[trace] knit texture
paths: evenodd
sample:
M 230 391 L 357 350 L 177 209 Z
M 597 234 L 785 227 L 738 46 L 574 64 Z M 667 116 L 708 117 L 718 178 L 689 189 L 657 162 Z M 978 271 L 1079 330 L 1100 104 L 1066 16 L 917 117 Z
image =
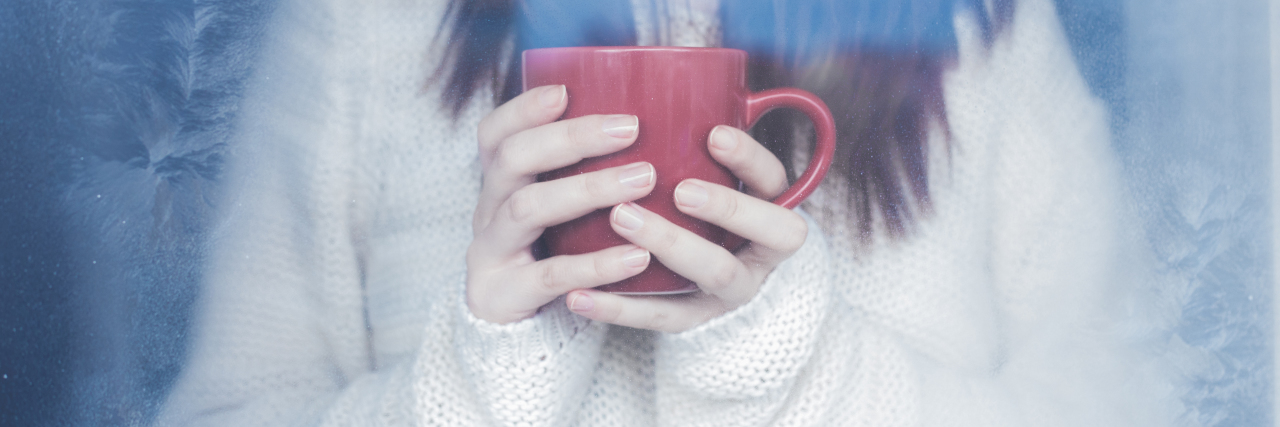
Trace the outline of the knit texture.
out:
M 857 243 L 838 197 L 844 185 L 831 177 L 804 206 L 811 231 L 801 250 L 775 269 L 752 302 L 683 334 L 663 334 L 601 324 L 573 315 L 557 300 L 532 318 L 509 325 L 493 325 L 472 316 L 463 301 L 464 259 L 481 180 L 474 129 L 492 105 L 482 92 L 455 124 L 440 107 L 438 87 L 426 85 L 442 52 L 433 41 L 446 1 L 372 0 L 287 0 L 280 6 L 241 118 L 227 223 L 216 232 L 216 254 L 205 286 L 190 359 L 160 419 L 162 425 L 437 425 L 441 426 L 858 425 L 1158 425 L 1166 422 L 1158 388 L 1134 373 L 1139 360 L 1111 332 L 1122 290 L 1111 278 L 1118 260 L 1116 167 L 1109 156 L 1106 115 L 1077 74 L 1049 0 L 1021 0 L 1010 32 L 987 50 L 972 19 L 957 18 L 961 63 L 943 81 L 953 141 L 947 146 L 934 131 L 930 172 L 934 209 L 903 241 L 880 237 L 868 248 Z M 648 40 L 686 43 L 717 37 L 704 16 L 662 31 L 696 31 L 698 36 L 647 34 Z

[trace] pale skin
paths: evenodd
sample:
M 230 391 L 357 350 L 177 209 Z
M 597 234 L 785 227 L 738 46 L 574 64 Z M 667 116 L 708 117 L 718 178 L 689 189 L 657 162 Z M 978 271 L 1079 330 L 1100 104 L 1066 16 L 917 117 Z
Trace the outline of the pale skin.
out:
M 768 273 L 799 249 L 807 235 L 807 224 L 797 213 L 768 202 L 784 191 L 788 185 L 782 163 L 745 132 L 728 126 L 716 126 L 708 139 L 710 154 L 746 184 L 747 193 L 695 179 L 686 180 L 676 188 L 675 204 L 683 213 L 720 226 L 750 242 L 733 252 L 697 236 L 630 202 L 651 193 L 656 177 L 652 165 L 642 162 L 545 182 L 536 182 L 538 174 L 629 147 L 638 137 L 638 118 L 625 115 L 596 115 L 558 121 L 568 103 L 564 86 L 542 86 L 528 91 L 495 109 L 481 121 L 477 132 L 484 181 L 473 221 L 475 237 L 467 251 L 467 305 L 477 318 L 501 325 L 533 317 L 541 307 L 551 303 L 566 303 L 573 312 L 591 319 L 617 325 L 675 333 L 686 331 L 752 300 Z M 536 259 L 530 247 L 547 227 L 611 206 L 611 225 L 618 234 L 632 243 L 587 254 Z M 684 296 L 621 296 L 590 289 L 630 277 L 644 270 L 654 256 L 673 271 L 695 282 L 701 291 Z

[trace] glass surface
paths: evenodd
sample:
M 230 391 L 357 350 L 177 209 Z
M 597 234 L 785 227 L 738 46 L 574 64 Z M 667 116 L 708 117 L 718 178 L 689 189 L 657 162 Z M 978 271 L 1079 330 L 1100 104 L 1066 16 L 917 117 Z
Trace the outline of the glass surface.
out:
M 0 425 L 137 425 L 153 418 L 185 359 L 185 346 L 209 240 L 217 231 L 214 200 L 218 200 L 227 145 L 215 136 L 232 124 L 272 1 L 230 0 L 212 17 L 190 1 L 162 0 L 140 6 L 94 1 L 0 1 L 0 226 L 0 360 Z M 1129 200 L 1123 208 L 1140 218 L 1142 239 L 1155 254 L 1163 297 L 1180 307 L 1169 337 L 1199 355 L 1192 370 L 1179 372 L 1190 385 L 1181 398 L 1185 425 L 1224 426 L 1272 425 L 1274 418 L 1274 261 L 1276 257 L 1274 181 L 1276 92 L 1276 3 L 1259 0 L 1054 0 L 1081 73 L 1109 110 L 1113 148 L 1121 163 Z M 219 60 L 193 62 L 195 51 Z

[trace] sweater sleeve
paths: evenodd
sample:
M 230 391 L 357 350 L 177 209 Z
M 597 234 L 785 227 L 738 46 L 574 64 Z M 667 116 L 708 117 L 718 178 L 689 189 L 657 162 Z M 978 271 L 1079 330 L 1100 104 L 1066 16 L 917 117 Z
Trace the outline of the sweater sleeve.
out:
M 801 213 L 809 224 L 809 233 L 800 250 L 770 273 L 753 300 L 734 310 L 686 332 L 661 336 L 657 346 L 655 373 L 656 377 L 658 418 L 660 425 L 713 425 L 736 426 L 766 425 L 784 404 L 797 377 L 808 366 L 829 308 L 829 269 L 826 242 L 819 228 L 808 215 Z
M 458 315 L 459 336 L 455 346 L 466 373 L 478 390 L 484 406 L 488 407 L 494 420 L 507 426 L 562 426 L 570 423 L 591 382 L 591 373 L 599 360 L 600 350 L 607 327 L 572 313 L 559 301 L 550 304 L 532 318 L 506 325 L 498 325 L 473 317 L 460 291 L 455 311 Z M 428 369 L 440 369 L 436 366 L 423 365 Z
M 574 415 L 595 363 L 604 328 L 567 312 L 549 309 L 522 323 L 498 326 L 475 319 L 461 302 L 461 268 L 444 283 L 416 284 L 431 289 L 418 351 L 391 362 L 378 360 L 366 299 L 368 224 L 378 181 L 358 166 L 370 142 L 362 140 L 362 82 L 366 81 L 359 23 L 363 2 L 287 1 L 280 5 L 244 106 L 224 206 L 227 215 L 215 234 L 186 364 L 156 423 L 160 425 L 223 426 L 439 425 L 443 426 L 562 425 Z

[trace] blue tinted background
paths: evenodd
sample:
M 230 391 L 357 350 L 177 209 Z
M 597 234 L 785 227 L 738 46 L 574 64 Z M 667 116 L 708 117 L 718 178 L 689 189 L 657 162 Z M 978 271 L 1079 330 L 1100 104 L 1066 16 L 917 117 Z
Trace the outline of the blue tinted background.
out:
M 250 71 L 262 22 L 272 9 L 270 0 L 33 1 L 0 1 L 0 194 L 0 279 L 6 298 L 0 298 L 0 426 L 132 425 L 149 420 L 181 365 L 191 303 L 197 295 L 203 244 L 217 224 L 210 201 L 216 198 L 228 124 L 234 119 L 243 77 Z M 1084 77 L 1112 111 L 1114 140 L 1147 241 L 1158 256 L 1165 288 L 1183 307 L 1173 334 L 1211 359 L 1210 368 L 1179 373 L 1195 387 L 1183 398 L 1188 425 L 1254 426 L 1272 423 L 1272 285 L 1271 281 L 1269 67 L 1267 3 L 1260 0 L 1225 3 L 1212 0 L 1055 0 Z

